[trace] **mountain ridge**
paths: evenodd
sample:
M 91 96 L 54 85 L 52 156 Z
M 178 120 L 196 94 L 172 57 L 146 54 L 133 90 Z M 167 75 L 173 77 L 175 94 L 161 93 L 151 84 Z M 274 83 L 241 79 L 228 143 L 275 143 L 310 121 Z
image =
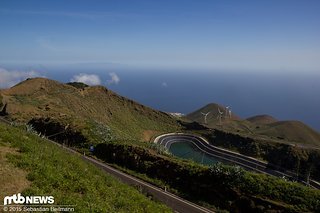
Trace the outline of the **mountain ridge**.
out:
M 81 88 L 77 88 L 72 85 L 65 84 L 60 82 L 44 78 L 32 78 L 24 81 L 8 89 L 1 90 L 0 94 L 4 102 L 8 104 L 7 110 L 9 117 L 17 122 L 27 122 L 34 118 L 52 118 L 66 125 L 69 124 L 75 128 L 90 131 L 91 125 L 101 124 L 106 127 L 110 128 L 117 137 L 122 137 L 139 139 L 143 138 L 144 131 L 162 132 L 173 131 L 179 128 L 176 119 L 166 113 L 159 111 L 153 109 L 119 95 L 108 89 L 102 86 L 90 86 Z
M 228 117 L 228 119 L 235 120 L 240 119 L 240 117 L 231 111 L 231 117 L 229 111 L 225 106 L 215 103 L 210 103 L 188 114 L 185 116 L 191 120 L 199 122 L 204 122 L 204 115 L 200 113 L 206 113 L 210 112 L 210 113 L 207 118 L 207 120 L 211 120 L 213 122 L 215 118 L 216 122 L 218 122 L 217 116 L 220 114 L 219 111 L 223 113 L 222 116 L 224 118 Z
M 251 122 L 255 124 L 267 124 L 277 122 L 278 120 L 272 116 L 265 114 L 261 115 L 257 115 L 247 118 L 246 120 Z
M 242 134 L 252 137 L 253 136 L 258 136 L 267 137 L 273 140 L 278 140 L 289 143 L 292 142 L 296 143 L 313 145 L 320 146 L 320 133 L 310 127 L 306 124 L 300 121 L 280 121 L 273 117 L 269 115 L 258 115 L 250 117 L 246 119 L 242 119 L 233 112 L 231 118 L 223 117 L 222 118 L 221 124 L 217 118 L 218 114 L 218 107 L 221 111 L 226 108 L 221 105 L 214 103 L 210 103 L 186 115 L 184 118 L 189 121 L 194 121 L 209 127 L 210 128 L 219 129 L 225 131 Z M 207 123 L 205 123 L 204 116 L 201 112 L 207 110 L 204 112 L 212 112 L 214 116 L 209 116 L 211 113 L 207 116 Z

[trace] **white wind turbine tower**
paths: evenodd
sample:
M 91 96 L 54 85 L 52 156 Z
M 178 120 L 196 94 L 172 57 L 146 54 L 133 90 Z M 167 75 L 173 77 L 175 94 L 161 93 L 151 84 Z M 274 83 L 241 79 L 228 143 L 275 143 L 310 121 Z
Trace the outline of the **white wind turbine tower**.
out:
M 201 112 L 202 115 L 204 115 L 204 121 L 206 125 L 207 123 L 207 116 L 211 113 L 209 112 L 205 113 Z
M 225 119 L 227 119 L 229 115 L 229 110 L 230 106 L 226 106 L 228 107 L 225 107 Z
M 220 108 L 218 108 L 218 114 L 219 112 L 218 116 L 220 125 L 221 125 L 221 121 L 223 113 L 223 111 L 220 111 Z
M 228 105 L 225 109 L 225 118 L 230 118 L 231 120 L 231 113 L 232 113 L 230 105 L 229 107 Z

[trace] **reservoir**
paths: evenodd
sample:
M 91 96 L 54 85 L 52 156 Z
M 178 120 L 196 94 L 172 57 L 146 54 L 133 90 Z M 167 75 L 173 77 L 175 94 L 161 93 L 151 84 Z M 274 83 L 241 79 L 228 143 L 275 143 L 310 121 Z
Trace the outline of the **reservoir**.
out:
M 219 161 L 213 157 L 207 154 L 198 149 L 194 144 L 190 142 L 184 141 L 185 142 L 180 142 L 172 143 L 170 147 L 169 146 L 169 151 L 174 155 L 178 157 L 195 161 L 195 162 L 207 165 L 211 165 L 216 163 Z

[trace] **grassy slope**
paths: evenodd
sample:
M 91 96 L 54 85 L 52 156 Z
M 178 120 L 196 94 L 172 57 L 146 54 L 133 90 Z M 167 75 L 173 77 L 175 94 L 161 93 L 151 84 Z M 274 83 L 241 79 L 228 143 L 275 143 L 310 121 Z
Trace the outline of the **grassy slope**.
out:
M 298 121 L 278 121 L 280 122 L 276 122 L 265 125 L 256 130 L 256 133 L 263 135 L 265 135 L 271 137 L 278 137 L 283 138 L 288 141 L 292 141 L 297 142 L 304 144 L 316 145 L 320 146 L 320 134 L 308 126 Z
M 233 132 L 239 132 L 247 134 L 252 132 L 251 129 L 252 129 L 252 125 L 250 122 L 246 121 L 240 120 L 239 116 L 233 113 L 231 118 L 227 117 L 226 119 L 225 114 L 225 107 L 221 105 L 215 103 L 211 103 L 185 116 L 184 118 L 190 121 L 195 121 L 199 123 L 204 124 L 204 116 L 200 113 L 203 112 L 205 113 L 210 112 L 210 113 L 207 117 L 207 122 L 206 126 L 213 128 L 221 129 L 221 130 Z M 222 121 L 222 125 L 220 125 L 218 108 L 224 113 L 221 120 Z
M 6 126 L 0 123 L 0 138 L 2 145 L 8 145 L 20 149 L 21 155 L 11 154 L 8 156 L 11 162 L 16 166 L 28 172 L 27 178 L 32 184 L 22 193 L 26 195 L 53 195 L 55 198 L 55 204 L 65 204 L 76 205 L 76 212 L 90 212 L 90 209 L 99 212 L 171 212 L 168 208 L 163 205 L 154 202 L 148 199 L 133 188 L 121 183 L 114 178 L 106 174 L 92 165 L 84 161 L 79 157 L 65 151 L 55 145 L 41 139 L 34 135 L 28 134 L 20 129 Z M 2 177 L 8 174 L 1 174 Z
M 215 103 L 211 103 L 187 115 L 186 116 L 187 119 L 198 122 L 199 123 L 204 123 L 204 117 L 201 113 L 201 112 L 205 113 L 210 112 L 210 114 L 208 114 L 207 119 L 208 126 L 213 125 L 215 125 L 219 123 L 219 121 L 217 118 L 218 114 L 219 116 L 218 108 L 224 113 L 223 116 L 225 116 L 225 107 L 221 105 Z M 232 114 L 232 119 L 230 120 L 235 120 L 239 119 L 239 116 Z M 222 119 L 222 121 L 225 121 L 225 119 Z M 226 119 L 229 120 L 231 119 Z
M 180 194 L 180 196 L 186 196 L 196 202 L 206 202 L 217 207 L 228 209 L 240 199 L 246 197 L 255 202 L 254 206 L 263 205 L 265 212 L 268 208 L 275 209 L 281 208 L 287 212 L 309 212 L 318 211 L 320 207 L 320 191 L 306 187 L 300 184 L 287 181 L 272 176 L 245 171 L 236 167 L 228 166 L 221 164 L 216 164 L 210 167 L 206 166 L 187 160 L 183 160 L 175 157 L 159 155 L 147 149 L 129 144 L 110 143 L 108 144 L 100 144 L 96 149 L 96 155 L 107 162 L 111 163 L 115 163 L 126 168 L 126 170 L 134 170 L 133 174 L 142 173 L 139 176 L 155 184 L 166 185 Z M 271 203 L 275 204 L 272 208 L 267 206 Z M 119 157 L 114 158 L 112 153 Z M 237 194 L 230 193 L 231 190 Z
M 248 121 L 257 125 L 260 125 L 273 123 L 278 121 L 277 119 L 269 115 L 255 115 L 257 116 L 253 116 L 246 119 Z
M 143 139 L 144 131 L 162 132 L 173 131 L 179 128 L 175 119 L 167 114 L 152 109 L 118 95 L 111 91 L 101 86 L 78 88 L 73 86 L 42 78 L 36 78 L 27 80 L 7 90 L 3 90 L 4 101 L 8 104 L 8 110 L 10 117 L 24 123 L 34 117 L 51 117 L 66 124 L 69 123 L 74 127 L 82 130 L 87 129 L 86 133 L 90 135 L 89 130 L 95 127 L 96 124 L 101 124 L 110 127 L 115 137 L 122 138 L 126 138 Z
M 270 116 L 265 115 L 263 116 L 255 116 L 245 120 L 241 120 L 237 115 L 233 115 L 232 119 L 222 119 L 222 125 L 219 125 L 219 120 L 217 119 L 218 113 L 218 108 L 222 109 L 225 108 L 217 104 L 208 104 L 202 108 L 191 113 L 186 116 L 185 118 L 191 121 L 195 121 L 204 124 L 204 118 L 201 112 L 211 112 L 207 118 L 208 123 L 207 126 L 211 128 L 214 128 L 229 132 L 235 133 L 250 137 L 267 139 L 267 140 L 279 142 L 283 143 L 298 143 L 316 146 L 320 146 L 320 133 L 319 133 L 301 122 L 297 121 L 278 121 Z
M 27 172 L 23 170 L 16 167 L 8 161 L 7 156 L 9 154 L 13 154 L 17 155 L 19 154 L 17 149 L 10 147 L 9 144 L 4 142 L 0 136 L 0 190 L 0 198 L 1 202 L 2 202 L 5 196 L 15 194 L 16 192 L 20 192 L 27 188 L 30 184 L 26 177 L 27 176 Z
M 3 98 L 1 94 L 1 89 L 0 91 L 0 111 L 2 109 L 3 103 L 2 102 Z

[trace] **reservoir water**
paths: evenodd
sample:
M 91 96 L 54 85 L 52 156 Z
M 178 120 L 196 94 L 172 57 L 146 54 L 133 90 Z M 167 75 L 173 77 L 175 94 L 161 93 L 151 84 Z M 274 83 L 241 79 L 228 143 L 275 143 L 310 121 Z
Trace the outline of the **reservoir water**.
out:
M 176 142 L 178 143 L 174 143 L 169 147 L 169 151 L 174 155 L 181 158 L 192 160 L 198 163 L 201 163 L 206 165 L 210 165 L 214 164 L 218 162 L 218 160 L 211 156 L 205 153 L 200 150 L 193 144 L 189 142 Z

